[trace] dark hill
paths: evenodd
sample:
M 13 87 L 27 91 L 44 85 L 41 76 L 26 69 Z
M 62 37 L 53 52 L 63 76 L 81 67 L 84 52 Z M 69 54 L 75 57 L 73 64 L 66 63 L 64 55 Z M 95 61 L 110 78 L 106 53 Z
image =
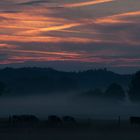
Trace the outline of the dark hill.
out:
M 1 69 L 0 72 L 0 81 L 5 83 L 12 94 L 20 94 L 41 93 L 57 92 L 66 91 L 78 91 L 96 88 L 97 87 L 103 88 L 115 82 L 120 84 L 124 87 L 128 86 L 128 82 L 129 83 L 131 79 L 131 75 L 122 75 L 106 70 L 107 69 L 90 70 L 79 72 L 67 72 L 59 71 L 49 68 L 38 68 L 32 67 L 34 68 L 16 68 L 18 69 L 13 68 L 9 68 Z

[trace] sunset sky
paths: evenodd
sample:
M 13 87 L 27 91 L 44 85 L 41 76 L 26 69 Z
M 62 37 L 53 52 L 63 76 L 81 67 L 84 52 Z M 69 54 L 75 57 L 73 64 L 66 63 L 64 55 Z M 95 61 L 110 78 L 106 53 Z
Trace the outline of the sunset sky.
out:
M 106 67 L 112 70 L 120 72 L 131 72 L 140 69 L 140 0 L 0 0 L 0 67 L 11 66 L 36 66 L 51 67 L 63 70 L 80 70 L 94 68 Z

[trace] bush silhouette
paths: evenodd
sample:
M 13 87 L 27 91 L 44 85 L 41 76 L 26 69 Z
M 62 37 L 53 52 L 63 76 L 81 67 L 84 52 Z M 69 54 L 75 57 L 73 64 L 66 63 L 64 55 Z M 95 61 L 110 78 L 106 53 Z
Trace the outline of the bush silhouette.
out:
M 129 87 L 129 89 L 128 94 L 131 100 L 134 101 L 140 101 L 140 71 L 136 73 L 133 78 Z
M 104 96 L 105 94 L 105 97 L 112 99 L 119 100 L 123 100 L 125 97 L 125 93 L 121 85 L 114 83 L 110 85 L 106 90 Z

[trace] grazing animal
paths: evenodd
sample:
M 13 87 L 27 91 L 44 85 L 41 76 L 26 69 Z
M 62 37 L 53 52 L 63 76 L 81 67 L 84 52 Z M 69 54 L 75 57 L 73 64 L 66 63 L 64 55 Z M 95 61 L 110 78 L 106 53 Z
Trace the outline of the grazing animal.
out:
M 48 116 L 48 123 L 51 124 L 55 125 L 63 123 L 62 122 L 62 121 L 59 117 L 55 115 L 50 115 L 52 116 Z
M 70 116 L 65 116 L 62 118 L 64 123 L 68 123 L 75 124 L 76 122 L 75 118 Z
M 39 120 L 36 116 L 32 115 L 13 115 L 10 119 L 11 122 L 16 123 L 35 123 L 39 121 Z
M 130 122 L 131 126 L 132 124 L 136 124 L 140 125 L 140 117 L 130 117 L 129 121 L 130 119 Z

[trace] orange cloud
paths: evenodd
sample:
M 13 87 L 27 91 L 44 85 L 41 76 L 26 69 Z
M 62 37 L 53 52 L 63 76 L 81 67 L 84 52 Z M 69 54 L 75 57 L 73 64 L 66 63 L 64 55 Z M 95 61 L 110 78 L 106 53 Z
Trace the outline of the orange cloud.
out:
M 126 23 L 131 23 L 135 22 L 135 21 L 127 19 L 129 17 L 140 16 L 140 11 L 133 11 L 135 12 L 130 12 L 119 14 L 114 15 L 101 18 L 97 19 L 95 22 L 95 23 L 100 24 L 111 24 Z
M 11 52 L 24 53 L 38 54 L 39 56 L 39 54 L 46 55 L 58 55 L 61 56 L 59 55 L 66 56 L 79 56 L 79 54 L 77 53 L 63 52 L 51 52 L 45 51 L 31 50 L 20 50 L 12 49 Z
M 0 40 L 1 41 L 7 41 L 22 42 L 37 42 L 52 43 L 60 43 L 64 42 L 71 43 L 69 42 L 74 43 L 89 43 L 96 42 L 100 42 L 101 40 L 95 38 L 95 39 L 86 38 L 74 37 L 56 37 L 40 36 L 15 36 L 5 35 L 1 35 Z
M 9 55 L 11 56 L 5 60 L 0 61 L 0 64 L 4 64 L 17 63 L 22 63 L 26 61 L 43 61 L 41 62 L 48 61 L 57 61 L 76 60 L 81 58 L 83 54 L 74 52 L 68 52 L 64 51 L 60 52 L 59 51 L 54 52 L 46 51 L 30 50 L 22 50 L 12 49 L 8 51 L 10 54 L 14 54 L 13 55 Z
M 0 43 L 0 49 L 10 49 L 8 48 L 13 49 L 17 48 L 17 46 L 16 45 L 12 45 L 4 43 Z
M 55 26 L 51 26 L 46 28 L 39 28 L 35 30 L 30 30 L 23 32 L 19 33 L 22 34 L 31 34 L 43 32 L 55 31 L 64 30 L 62 29 L 67 29 L 78 26 L 81 24 L 79 23 L 70 23 L 72 24 L 67 24 Z
M 81 23 L 80 23 L 63 18 L 55 17 L 52 16 L 52 17 L 41 15 L 35 15 L 32 13 L 21 12 L 17 13 L 0 13 L 0 17 L 4 18 L 4 20 L 1 20 L 0 27 L 3 31 L 4 32 L 4 36 L 1 37 L 5 40 L 6 35 L 7 37 L 7 41 L 8 39 L 12 40 L 18 38 L 16 39 L 21 40 L 20 37 L 20 36 L 25 39 L 22 40 L 26 40 L 28 35 L 28 38 L 29 36 L 28 40 L 34 40 L 35 37 L 38 41 L 42 41 L 44 39 L 42 38 L 47 39 L 48 42 L 50 39 L 50 37 L 48 41 L 48 37 L 44 36 L 38 37 L 38 34 L 41 34 L 42 32 L 59 31 L 66 29 L 69 29 L 73 27 L 77 27 L 81 25 Z M 30 36 L 34 36 L 34 38 L 29 37 Z M 1 32 L 2 34 L 2 31 Z
M 0 12 L 0 53 L 3 55 L 0 59 L 0 64 L 15 63 L 21 63 L 27 61 L 70 61 L 87 62 L 105 64 L 117 65 L 116 62 L 123 65 L 125 63 L 134 63 L 132 62 L 140 63 L 139 59 L 134 59 L 130 57 L 130 60 L 124 58 L 120 59 L 113 57 L 116 56 L 131 56 L 130 50 L 126 51 L 128 54 L 124 53 L 124 50 L 120 48 L 124 45 L 125 47 L 131 45 L 138 46 L 140 42 L 137 36 L 138 27 L 135 28 L 134 25 L 132 31 L 130 28 L 132 23 L 136 23 L 138 26 L 139 22 L 138 16 L 140 16 L 140 11 L 126 12 L 105 17 L 106 14 L 117 13 L 119 8 L 113 9 L 107 9 L 108 6 L 103 6 L 103 11 L 101 11 L 102 6 L 98 9 L 97 5 L 102 3 L 115 2 L 113 5 L 117 3 L 117 0 L 77 0 L 81 2 L 62 4 L 61 9 L 59 6 L 59 2 L 57 3 L 59 8 L 49 8 L 43 3 L 39 6 L 33 5 L 35 6 L 30 5 L 22 7 L 22 4 L 20 11 L 18 8 L 16 12 Z M 86 6 L 95 6 L 88 9 L 77 9 Z M 60 43 L 70 43 L 64 49 L 64 44 Z M 92 12 L 95 7 L 97 11 L 93 15 Z M 28 48 L 28 50 L 24 50 L 24 44 L 26 44 L 25 48 Z M 118 45 L 118 50 L 113 48 Z M 122 26 L 115 26 L 120 24 L 125 24 Z M 75 52 L 67 51 L 63 50 L 72 50 Z M 73 45 L 73 43 L 77 43 L 78 45 Z M 77 12 L 76 14 L 69 12 Z M 104 10 L 108 10 L 105 12 L 104 14 Z M 100 44 L 94 44 L 96 43 L 102 43 Z M 123 26 L 126 24 L 128 26 Z M 12 44 L 17 44 L 18 46 Z M 42 46 L 38 44 L 43 44 Z M 35 47 L 32 45 L 35 44 Z M 121 11 L 125 11 L 125 9 Z M 102 26 L 107 25 L 109 26 Z
M 92 1 L 94 0 L 90 1 L 82 2 L 77 3 L 73 3 L 65 4 L 64 6 L 65 8 L 69 8 L 82 7 L 86 6 L 97 5 L 98 4 L 110 2 L 115 1 L 113 0 L 96 0 Z

